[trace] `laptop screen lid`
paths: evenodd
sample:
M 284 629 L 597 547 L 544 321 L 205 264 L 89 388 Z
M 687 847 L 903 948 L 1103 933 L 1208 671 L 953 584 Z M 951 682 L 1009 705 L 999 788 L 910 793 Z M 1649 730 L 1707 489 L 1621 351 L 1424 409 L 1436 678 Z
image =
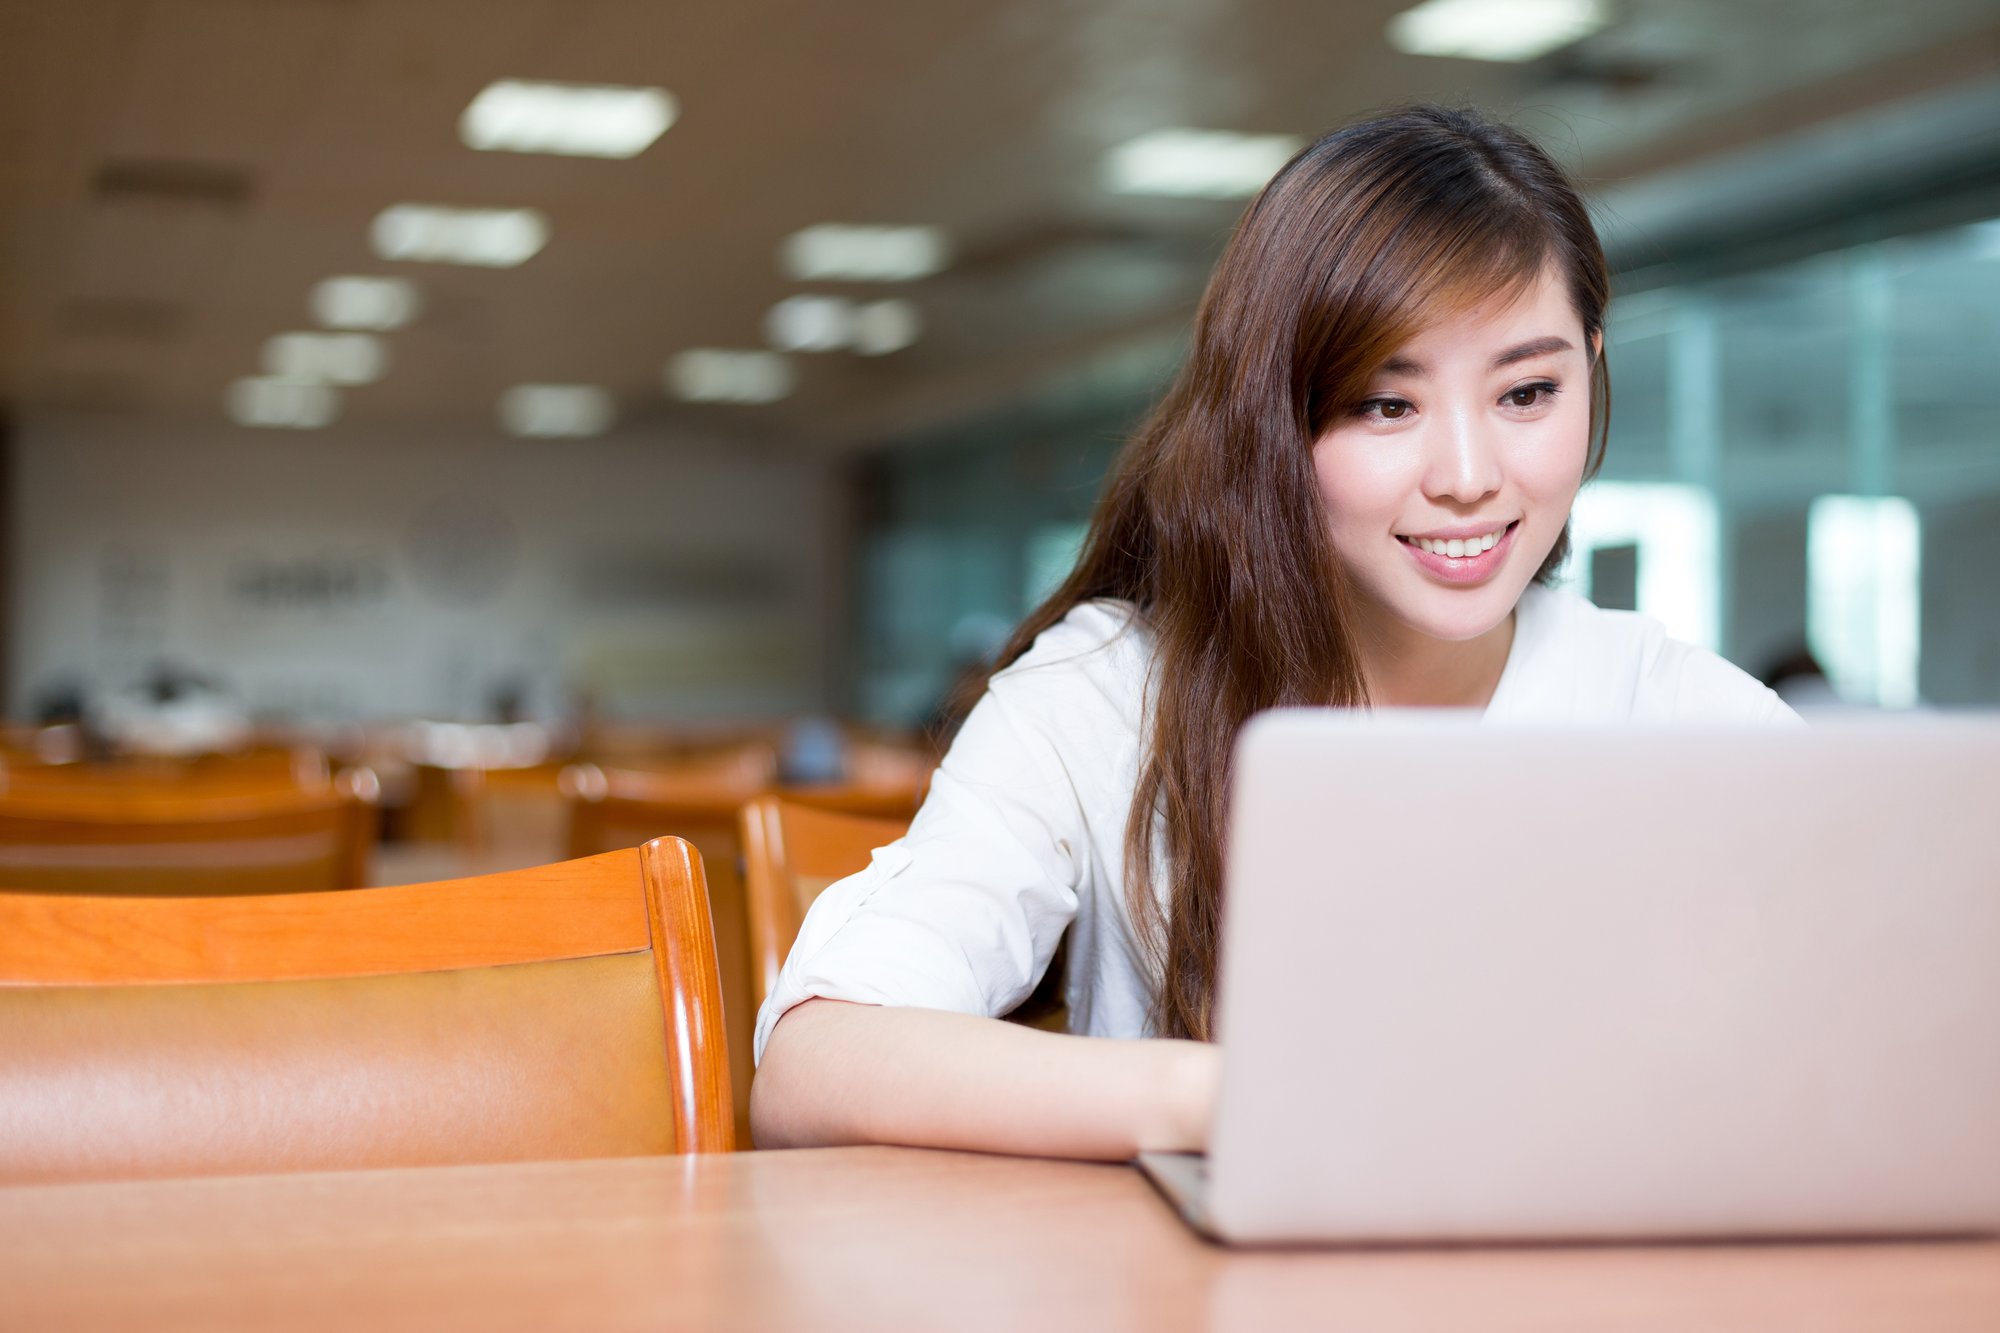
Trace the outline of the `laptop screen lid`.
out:
M 1533 729 L 1483 723 L 1471 714 L 1297 712 L 1264 714 L 1246 727 L 1236 755 L 1218 1016 L 1225 1071 L 1209 1159 L 1208 1217 L 1226 1239 L 1262 1241 L 1718 1236 L 1995 1230 L 2000 1217 L 2000 721 L 1887 721 L 1751 731 Z

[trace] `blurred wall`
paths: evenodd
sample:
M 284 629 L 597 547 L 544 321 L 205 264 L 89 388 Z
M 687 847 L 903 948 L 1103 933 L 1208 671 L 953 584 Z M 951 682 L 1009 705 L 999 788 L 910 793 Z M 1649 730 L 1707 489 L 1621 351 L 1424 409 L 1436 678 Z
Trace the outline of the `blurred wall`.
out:
M 264 718 L 310 722 L 413 715 L 479 717 L 509 692 L 532 714 L 561 714 L 585 691 L 606 715 L 700 717 L 823 708 L 829 693 L 832 579 L 842 564 L 831 464 L 791 454 L 631 431 L 588 442 L 445 438 L 417 431 L 365 435 L 357 425 L 306 436 L 215 427 L 151 428 L 106 417 L 48 417 L 19 420 L 13 450 L 11 583 L 15 618 L 7 705 L 17 717 L 65 683 L 96 693 L 127 687 L 154 661 L 215 674 Z

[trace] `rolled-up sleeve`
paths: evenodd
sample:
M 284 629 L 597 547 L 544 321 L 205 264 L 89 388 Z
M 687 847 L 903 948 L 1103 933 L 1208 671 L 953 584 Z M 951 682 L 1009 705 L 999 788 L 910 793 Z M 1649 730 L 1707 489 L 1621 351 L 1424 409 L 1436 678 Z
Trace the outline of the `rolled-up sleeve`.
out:
M 815 902 L 759 1016 L 754 1050 L 760 1060 L 774 1025 L 789 1009 L 813 997 L 994 1016 L 1009 1012 L 1033 990 L 1077 910 L 1079 889 L 1090 864 L 1087 826 L 1067 756 L 1119 721 L 1077 672 L 1036 664 L 1033 654 L 994 680 L 955 739 L 907 836 L 876 851 L 868 868 L 827 888 Z

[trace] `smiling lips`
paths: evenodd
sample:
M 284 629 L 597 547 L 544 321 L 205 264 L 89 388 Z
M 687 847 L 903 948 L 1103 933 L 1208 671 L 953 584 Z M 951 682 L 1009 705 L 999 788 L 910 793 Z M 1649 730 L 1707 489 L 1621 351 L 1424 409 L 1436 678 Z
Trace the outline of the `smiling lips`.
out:
M 1399 540 L 1423 568 L 1444 581 L 1458 584 L 1479 583 L 1492 575 L 1503 563 L 1519 520 L 1495 526 L 1469 525 L 1423 536 L 1398 536 Z

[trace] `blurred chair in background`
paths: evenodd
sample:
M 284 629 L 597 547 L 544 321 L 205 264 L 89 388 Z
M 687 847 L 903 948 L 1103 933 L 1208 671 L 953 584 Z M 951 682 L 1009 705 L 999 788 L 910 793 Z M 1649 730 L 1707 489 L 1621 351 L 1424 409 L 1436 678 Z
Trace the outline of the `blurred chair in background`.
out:
M 872 850 L 906 834 L 909 820 L 833 811 L 766 794 L 743 806 L 740 816 L 749 933 L 754 975 L 754 1003 L 760 1007 L 769 994 L 812 901 L 829 885 L 868 866 Z
M 203 778 L 160 778 L 130 771 L 96 772 L 64 768 L 53 777 L 10 768 L 0 799 L 0 888 L 45 893 L 153 896 L 252 894 L 354 889 L 365 884 L 376 831 L 374 778 L 367 770 L 349 771 L 335 780 L 300 786 L 290 774 L 259 779 L 228 771 Z
M 227 788 L 321 790 L 329 783 L 332 771 L 324 751 L 309 745 L 266 744 L 248 746 L 238 750 L 177 756 L 140 754 L 119 754 L 97 759 L 63 758 L 43 763 L 17 754 L 9 755 L 0 767 L 0 792 L 161 789 L 218 791 Z
M 921 805 L 938 759 L 928 747 L 893 739 L 851 733 L 845 736 L 839 776 L 824 781 L 788 780 L 781 792 L 794 802 L 829 810 L 900 820 L 907 824 Z
M 638 848 L 504 875 L 347 893 L 139 900 L 0 893 L 0 1184 L 730 1151 L 735 1141 L 715 956 L 698 853 L 676 838 Z
M 577 857 L 667 834 L 685 838 L 700 851 L 707 873 L 707 883 L 730 1047 L 739 1136 L 748 1141 L 748 1089 L 753 1070 L 750 1045 L 755 1022 L 748 930 L 741 872 L 738 815 L 742 805 L 770 787 L 776 772 L 776 753 L 762 742 L 750 742 L 649 772 L 577 764 L 561 780 L 569 812 L 568 856 Z
M 873 851 L 907 834 L 911 821 L 830 810 L 769 794 L 745 805 L 741 814 L 747 901 L 758 1007 L 768 997 L 807 913 L 818 896 L 833 883 L 868 867 Z M 1029 998 L 1005 1017 L 1010 1021 L 1055 1032 L 1067 1031 L 1066 979 L 1067 936 Z

